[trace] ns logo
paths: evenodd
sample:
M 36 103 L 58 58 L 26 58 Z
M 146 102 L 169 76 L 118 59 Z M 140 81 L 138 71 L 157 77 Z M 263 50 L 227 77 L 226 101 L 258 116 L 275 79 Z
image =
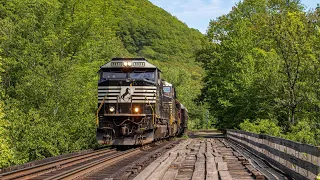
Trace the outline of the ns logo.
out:
M 120 101 L 123 102 L 131 102 L 132 95 L 134 91 L 134 88 L 132 87 L 123 87 L 122 89 L 121 87 L 120 97 Z

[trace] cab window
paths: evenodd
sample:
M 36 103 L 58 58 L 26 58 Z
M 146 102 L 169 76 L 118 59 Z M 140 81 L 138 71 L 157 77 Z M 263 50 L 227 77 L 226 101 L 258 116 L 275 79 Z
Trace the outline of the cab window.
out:
M 169 86 L 164 86 L 163 89 L 164 95 L 170 97 L 171 97 L 171 87 Z

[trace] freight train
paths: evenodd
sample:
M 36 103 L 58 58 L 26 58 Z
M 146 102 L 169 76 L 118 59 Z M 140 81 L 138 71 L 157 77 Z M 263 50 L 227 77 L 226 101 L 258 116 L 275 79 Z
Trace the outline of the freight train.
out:
M 149 143 L 161 139 L 183 134 L 187 127 L 188 115 L 188 109 L 178 101 L 176 91 L 174 86 L 161 78 L 161 71 L 154 65 L 149 62 L 144 58 L 113 58 L 111 61 L 100 67 L 99 74 L 100 76 L 98 84 L 98 101 L 96 138 L 99 144 L 122 146 L 123 145 L 140 145 Z

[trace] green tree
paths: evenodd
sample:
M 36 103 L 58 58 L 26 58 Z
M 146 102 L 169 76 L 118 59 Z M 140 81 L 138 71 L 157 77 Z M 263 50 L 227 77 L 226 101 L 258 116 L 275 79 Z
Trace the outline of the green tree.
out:
M 97 104 L 97 72 L 99 68 L 113 57 L 128 57 L 145 56 L 162 69 L 164 78 L 173 83 L 176 87 L 180 101 L 187 107 L 190 113 L 191 119 L 201 116 L 204 106 L 196 106 L 193 100 L 201 93 L 203 70 L 195 61 L 194 52 L 200 48 L 200 43 L 203 36 L 199 31 L 189 28 L 183 23 L 162 9 L 155 6 L 145 0 L 139 1 L 109 0 L 111 1 L 95 0 L 91 1 L 79 0 L 28 0 L 24 1 L 16 0 L 0 1 L 0 50 L 0 56 L 6 60 L 2 62 L 4 71 L 1 75 L 3 87 L 3 110 L 5 115 L 0 124 L 2 132 L 9 135 L 2 139 L 4 149 L 10 150 L 1 162 L 1 166 L 16 164 L 88 148 L 95 146 L 95 122 L 94 118 Z
M 252 132 L 259 134 L 265 134 L 273 136 L 282 136 L 282 129 L 278 126 L 276 121 L 274 120 L 262 119 L 258 119 L 254 121 L 256 122 L 251 122 L 247 119 L 242 123 L 240 125 L 241 130 Z
M 0 106 L 0 168 L 9 165 L 15 161 L 14 152 L 14 151 L 12 148 L 12 143 L 8 132 L 11 124 L 5 119 L 4 108 L 3 98 L 4 96 L 3 88 L 4 87 L 0 86 L 0 99 L 1 97 Z M 3 59 L 0 55 L 0 71 L 3 72 L 2 65 L 4 58 Z M 1 79 L 0 77 L 0 81 L 1 83 Z M 0 50 L 1 52 L 1 48 Z
M 319 10 L 305 12 L 300 1 L 281 1 L 248 0 L 238 3 L 231 12 L 210 22 L 207 35 L 207 42 L 203 42 L 203 47 L 197 54 L 197 59 L 206 71 L 204 79 L 204 86 L 200 98 L 209 104 L 212 115 L 216 117 L 220 127 L 229 128 L 240 128 L 250 130 L 245 128 L 249 121 L 241 124 L 246 119 L 253 123 L 257 121 L 258 125 L 252 128 L 259 128 L 258 126 L 265 126 L 260 119 L 270 119 L 284 129 L 283 134 L 297 132 L 296 128 L 292 128 L 308 119 L 313 123 L 319 124 L 319 73 L 319 35 Z M 315 143 L 317 128 L 312 128 L 311 132 L 313 133 L 309 142 Z M 261 131 L 252 129 L 251 131 Z

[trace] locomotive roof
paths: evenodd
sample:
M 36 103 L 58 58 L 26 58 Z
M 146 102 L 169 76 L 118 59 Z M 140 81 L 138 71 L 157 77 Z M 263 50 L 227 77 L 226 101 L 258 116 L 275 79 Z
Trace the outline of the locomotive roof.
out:
M 180 102 L 181 108 L 182 109 L 184 109 L 188 112 L 187 108 L 182 104 Z
M 152 68 L 160 70 L 156 67 L 156 66 L 150 63 L 144 58 L 113 58 L 111 61 L 100 67 L 101 69 L 108 68 L 120 68 L 124 67 L 133 68 Z M 124 62 L 131 62 L 131 66 L 126 66 L 125 67 Z
M 166 86 L 174 86 L 172 84 L 164 80 L 163 81 L 163 85 Z

